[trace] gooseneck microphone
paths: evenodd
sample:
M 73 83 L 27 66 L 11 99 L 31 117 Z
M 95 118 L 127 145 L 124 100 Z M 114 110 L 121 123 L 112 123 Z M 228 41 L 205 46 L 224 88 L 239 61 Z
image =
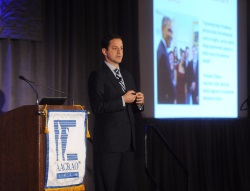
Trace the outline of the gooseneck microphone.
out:
M 19 79 L 23 80 L 29 84 L 36 93 L 37 97 L 37 105 L 38 103 L 38 95 L 37 93 L 30 83 L 34 84 L 41 87 L 52 90 L 53 91 L 54 91 L 65 94 L 66 95 L 71 98 L 72 102 L 72 105 L 74 105 L 74 101 L 73 97 L 69 94 L 60 90 L 55 89 L 50 87 L 39 84 L 35 82 L 31 81 L 27 79 L 21 75 L 20 74 Z
M 36 94 L 36 99 L 37 97 L 36 101 L 36 105 L 40 104 L 39 103 L 38 93 L 37 92 L 31 84 L 30 81 L 29 81 L 22 76 L 19 76 L 19 79 L 23 80 L 27 83 L 29 84 L 32 89 Z

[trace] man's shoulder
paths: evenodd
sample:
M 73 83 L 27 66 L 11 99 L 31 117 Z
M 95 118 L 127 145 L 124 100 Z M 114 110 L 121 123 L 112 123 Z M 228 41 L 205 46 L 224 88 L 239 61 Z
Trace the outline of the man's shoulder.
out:
M 121 70 L 122 75 L 131 75 L 132 76 L 131 72 L 130 72 L 127 70 L 120 67 L 120 72 Z
M 92 70 L 89 75 L 89 80 L 99 79 L 103 79 L 107 72 L 105 72 L 105 70 L 100 67 L 99 68 Z
M 97 68 L 91 71 L 93 72 L 90 73 L 99 73 L 100 74 L 105 73 L 110 69 L 104 64 L 101 65 Z
M 163 43 L 162 41 L 161 41 L 158 46 L 157 51 L 158 58 L 160 56 L 167 56 L 167 53 L 166 48 Z

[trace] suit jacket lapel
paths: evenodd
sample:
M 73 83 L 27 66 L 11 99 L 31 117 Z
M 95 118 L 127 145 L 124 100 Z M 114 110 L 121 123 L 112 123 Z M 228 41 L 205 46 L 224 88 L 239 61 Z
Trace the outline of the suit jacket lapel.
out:
M 107 77 L 117 90 L 122 94 L 124 94 L 123 90 L 122 90 L 121 86 L 116 78 L 113 73 L 105 63 L 104 66 L 104 70 L 106 71 Z
M 128 75 L 127 77 L 126 72 L 125 74 L 121 68 L 120 67 L 120 71 L 123 78 L 125 84 L 126 90 L 130 90 L 127 88 L 129 88 L 129 84 Z

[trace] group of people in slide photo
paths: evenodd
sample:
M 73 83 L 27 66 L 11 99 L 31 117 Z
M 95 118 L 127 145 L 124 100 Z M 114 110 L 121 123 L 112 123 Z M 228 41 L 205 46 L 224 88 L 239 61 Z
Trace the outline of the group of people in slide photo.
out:
M 179 49 L 179 58 L 178 55 L 178 50 L 176 46 L 173 47 L 173 49 L 170 49 L 173 36 L 172 23 L 169 17 L 164 16 L 162 20 L 162 26 L 161 24 L 162 33 L 162 37 L 158 46 L 157 53 L 157 66 L 158 100 L 158 104 L 199 104 L 199 83 L 198 76 L 199 78 L 198 69 L 199 65 L 198 54 L 198 46 L 194 44 L 192 47 L 187 46 Z M 189 58 L 191 54 L 191 59 Z

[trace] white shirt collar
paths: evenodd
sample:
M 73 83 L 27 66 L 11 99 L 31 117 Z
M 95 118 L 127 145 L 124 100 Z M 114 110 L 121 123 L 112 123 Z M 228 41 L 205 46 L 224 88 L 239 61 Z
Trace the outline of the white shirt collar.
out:
M 116 67 L 109 63 L 105 61 L 104 60 L 105 63 L 110 69 L 113 73 L 115 75 L 116 75 L 114 71 L 116 68 Z M 118 64 L 118 66 L 119 71 L 120 69 Z

